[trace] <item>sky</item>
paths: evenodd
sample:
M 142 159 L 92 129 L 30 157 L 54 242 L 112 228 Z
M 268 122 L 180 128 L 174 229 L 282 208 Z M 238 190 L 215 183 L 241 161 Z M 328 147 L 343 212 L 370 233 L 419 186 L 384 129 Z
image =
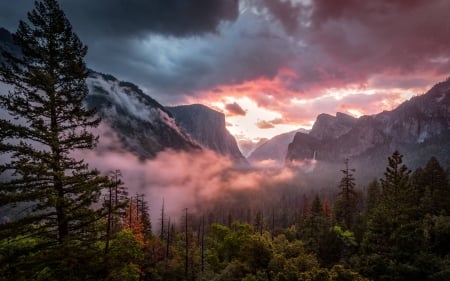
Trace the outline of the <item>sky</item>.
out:
M 383 0 L 373 1 L 351 0 L 168 0 L 61 0 L 60 4 L 80 38 L 90 48 L 86 60 L 90 68 L 137 84 L 147 93 L 165 105 L 201 103 L 223 112 L 226 116 L 228 130 L 241 142 L 254 141 L 301 128 L 310 128 L 318 114 L 343 112 L 357 117 L 392 109 L 405 100 L 424 93 L 433 85 L 450 76 L 450 0 Z M 0 26 L 14 32 L 20 19 L 26 19 L 26 13 L 33 8 L 33 0 L 0 1 Z

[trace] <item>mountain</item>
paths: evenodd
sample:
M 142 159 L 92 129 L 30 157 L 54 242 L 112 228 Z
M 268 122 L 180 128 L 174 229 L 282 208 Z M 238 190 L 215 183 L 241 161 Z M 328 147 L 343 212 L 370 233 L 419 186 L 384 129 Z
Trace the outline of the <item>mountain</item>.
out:
M 323 113 L 318 116 L 311 130 L 310 135 L 318 139 L 336 138 L 345 134 L 355 125 L 357 119 L 353 117 L 343 113 L 338 112 L 335 116 Z
M 412 169 L 425 164 L 431 156 L 436 156 L 444 166 L 450 167 L 450 79 L 436 85 L 425 94 L 410 99 L 391 111 L 385 111 L 381 113 L 356 119 L 339 112 L 336 117 L 320 114 L 309 135 L 298 132 L 289 146 L 286 158 L 288 162 L 311 159 L 315 153 L 317 160 L 329 163 L 342 163 L 347 157 L 357 166 L 363 165 L 370 168 L 366 175 L 381 174 L 389 156 L 397 149 L 404 155 L 405 163 Z
M 296 133 L 299 132 L 308 133 L 308 131 L 303 129 L 294 131 L 278 135 L 264 142 L 257 147 L 247 158 L 250 162 L 254 163 L 266 160 L 274 160 L 277 164 L 282 165 L 285 163 L 286 155 L 288 150 L 288 146 L 292 141 Z
M 219 112 L 200 104 L 195 104 L 191 105 L 185 105 L 165 108 L 174 116 L 176 123 L 196 141 L 204 147 L 208 148 L 221 154 L 229 157 L 238 162 L 244 163 L 246 162 L 245 158 L 240 151 L 235 138 L 230 134 L 226 128 L 225 117 L 223 113 Z
M 113 129 L 126 149 L 136 154 L 142 158 L 147 158 L 155 156 L 158 152 L 166 149 L 183 150 L 192 150 L 201 148 L 177 126 L 171 114 L 159 103 L 145 94 L 135 85 L 131 83 L 119 81 L 111 75 L 102 74 L 95 72 L 91 72 L 87 81 L 89 89 L 89 94 L 86 98 L 87 107 L 96 109 L 103 122 Z
M 192 111 L 193 117 L 186 116 L 183 107 L 172 109 L 183 117 L 179 121 L 194 138 L 190 137 L 185 131 L 178 126 L 170 112 L 155 100 L 144 93 L 134 84 L 121 81 L 112 76 L 91 71 L 87 81 L 89 93 L 85 101 L 88 108 L 96 108 L 97 112 L 102 119 L 102 124 L 99 132 L 103 135 L 100 141 L 99 150 L 119 150 L 124 149 L 133 153 L 142 158 L 152 158 L 159 152 L 166 149 L 181 150 L 187 151 L 201 149 L 201 145 L 223 154 L 232 156 L 233 159 L 244 159 L 239 150 L 234 139 L 225 129 L 225 117 L 217 112 L 198 105 L 187 106 L 187 114 Z M 0 46 L 16 55 L 20 54 L 20 50 L 14 45 L 11 34 L 6 29 L 0 28 Z M 191 122 L 197 117 L 208 122 L 208 131 L 216 131 L 217 135 L 216 139 L 206 136 L 200 127 L 195 128 L 195 123 Z M 111 141 L 113 136 L 119 140 Z M 197 144 L 195 138 L 199 140 Z

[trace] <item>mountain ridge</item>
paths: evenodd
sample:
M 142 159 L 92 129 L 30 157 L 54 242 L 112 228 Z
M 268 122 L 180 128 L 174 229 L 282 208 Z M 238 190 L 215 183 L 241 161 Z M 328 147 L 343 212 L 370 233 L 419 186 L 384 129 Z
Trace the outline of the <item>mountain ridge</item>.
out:
M 294 161 L 300 161 L 311 159 L 313 154 L 316 154 L 317 160 L 332 163 L 341 163 L 347 158 L 351 159 L 357 165 L 367 165 L 375 167 L 374 169 L 380 172 L 379 163 L 385 164 L 385 160 L 393 151 L 398 150 L 405 155 L 405 161 L 412 169 L 421 166 L 432 156 L 436 156 L 443 165 L 450 166 L 450 78 L 435 85 L 426 93 L 404 102 L 394 109 L 376 114 L 363 116 L 344 125 L 345 133 L 339 132 L 338 128 L 342 128 L 342 122 L 316 122 L 308 136 L 300 133 L 296 134 L 293 141 L 289 146 L 286 158 L 287 163 Z M 321 132 L 329 132 L 322 135 Z
M 85 101 L 89 109 L 95 108 L 98 114 L 102 119 L 106 123 L 117 133 L 122 144 L 126 149 L 142 158 L 152 158 L 159 152 L 167 149 L 193 151 L 201 147 L 191 139 L 181 130 L 177 126 L 170 113 L 160 104 L 155 100 L 147 95 L 135 85 L 129 82 L 120 81 L 113 76 L 90 71 L 87 81 L 89 93 Z

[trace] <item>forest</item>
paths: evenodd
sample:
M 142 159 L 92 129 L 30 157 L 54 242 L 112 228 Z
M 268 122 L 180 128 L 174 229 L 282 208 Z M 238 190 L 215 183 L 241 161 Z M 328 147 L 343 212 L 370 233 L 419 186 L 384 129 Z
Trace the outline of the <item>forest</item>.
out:
M 20 57 L 3 50 L 0 71 L 0 81 L 13 87 L 12 92 L 0 94 L 0 108 L 9 114 L 9 118 L 0 119 L 0 209 L 8 211 L 8 216 L 0 219 L 0 280 L 208 280 L 279 281 L 302 280 L 422 280 L 439 281 L 450 280 L 450 192 L 449 171 L 432 156 L 424 167 L 411 171 L 403 162 L 403 155 L 396 150 L 387 160 L 385 173 L 363 188 L 356 188 L 355 171 L 350 160 L 346 160 L 333 199 L 308 192 L 290 200 L 285 198 L 260 208 L 228 206 L 224 204 L 193 211 L 186 208 L 179 217 L 169 217 L 162 202 L 158 221 L 151 221 L 148 203 L 143 195 L 130 193 L 118 169 L 105 176 L 72 154 L 76 150 L 94 150 L 98 138 L 91 132 L 100 122 L 94 111 L 85 109 L 82 103 L 88 92 L 85 80 L 88 74 L 84 61 L 87 49 L 76 35 L 56 0 L 44 0 L 35 4 L 35 9 L 28 14 L 29 23 L 21 21 L 13 39 L 22 51 Z

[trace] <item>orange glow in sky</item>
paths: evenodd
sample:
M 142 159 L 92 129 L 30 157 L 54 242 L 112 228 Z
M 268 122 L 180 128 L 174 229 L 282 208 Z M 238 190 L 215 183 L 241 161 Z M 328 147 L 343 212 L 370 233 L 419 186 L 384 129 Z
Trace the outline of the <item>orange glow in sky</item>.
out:
M 200 102 L 216 110 L 223 112 L 226 116 L 227 128 L 235 137 L 238 141 L 249 140 L 256 142 L 264 138 L 271 138 L 277 135 L 302 128 L 311 129 L 318 114 L 323 113 L 334 114 L 339 111 L 357 117 L 364 115 L 376 114 L 385 110 L 392 110 L 401 103 L 416 95 L 424 93 L 432 84 L 425 87 L 404 89 L 372 87 L 370 81 L 365 85 L 347 85 L 341 88 L 330 88 L 314 89 L 306 91 L 289 87 L 291 80 L 297 78 L 296 74 L 288 69 L 281 69 L 274 79 L 261 78 L 238 84 L 221 85 L 197 94 L 195 99 L 190 99 L 189 103 Z M 237 113 L 226 108 L 231 104 L 237 104 L 242 110 Z

